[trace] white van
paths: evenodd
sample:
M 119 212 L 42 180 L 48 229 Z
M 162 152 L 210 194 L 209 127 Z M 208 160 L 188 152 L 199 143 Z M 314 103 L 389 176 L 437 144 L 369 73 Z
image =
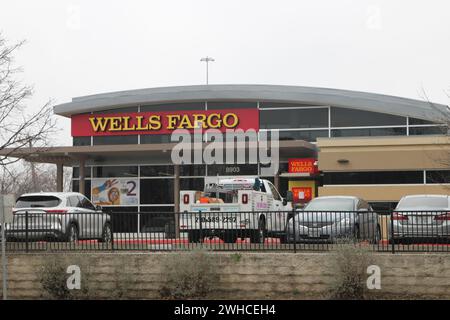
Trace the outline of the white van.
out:
M 228 178 L 217 180 L 217 183 L 206 184 L 204 191 L 189 190 L 180 192 L 180 231 L 188 233 L 189 242 L 199 242 L 201 236 L 218 236 L 227 243 L 233 243 L 239 238 L 250 237 L 251 243 L 263 243 L 266 236 L 284 237 L 288 218 L 292 210 L 291 196 L 290 192 L 287 199 L 283 199 L 273 184 L 268 180 L 256 178 Z

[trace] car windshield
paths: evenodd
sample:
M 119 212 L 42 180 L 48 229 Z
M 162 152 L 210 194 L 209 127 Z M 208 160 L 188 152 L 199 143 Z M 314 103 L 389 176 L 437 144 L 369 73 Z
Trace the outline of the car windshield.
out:
M 54 207 L 58 206 L 61 202 L 62 201 L 58 198 L 54 196 L 24 196 L 17 199 L 15 207 L 18 208 L 37 208 Z
M 412 208 L 416 207 L 435 208 L 444 208 L 448 207 L 448 201 L 446 197 L 412 197 L 410 198 L 405 198 L 398 203 L 398 208 Z
M 350 211 L 354 210 L 353 207 L 353 199 L 329 198 L 324 199 L 315 199 L 308 203 L 304 209 L 304 211 Z

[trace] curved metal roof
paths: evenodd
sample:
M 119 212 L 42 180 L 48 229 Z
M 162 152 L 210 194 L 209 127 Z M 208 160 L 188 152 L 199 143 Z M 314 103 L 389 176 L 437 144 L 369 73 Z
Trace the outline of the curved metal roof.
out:
M 73 98 L 71 102 L 54 106 L 55 114 L 69 117 L 74 114 L 117 108 L 141 104 L 152 104 L 194 101 L 224 101 L 228 100 L 239 101 L 267 101 L 332 106 L 350 108 L 360 110 L 384 113 L 402 116 L 406 116 L 433 121 L 442 121 L 444 117 L 450 118 L 450 110 L 448 106 L 417 100 L 399 97 L 363 92 L 325 88 L 276 85 L 194 85 L 192 86 L 181 86 L 152 88 L 105 93 Z

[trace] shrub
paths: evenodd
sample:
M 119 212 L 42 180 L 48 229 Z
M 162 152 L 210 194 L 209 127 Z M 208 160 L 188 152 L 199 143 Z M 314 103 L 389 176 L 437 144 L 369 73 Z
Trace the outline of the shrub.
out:
M 335 276 L 331 289 L 331 299 L 344 299 L 348 300 L 361 299 L 365 299 L 367 292 L 366 280 L 367 278 L 367 268 L 372 262 L 372 255 L 369 248 L 354 244 L 352 240 L 342 240 L 334 246 L 331 255 L 331 271 Z
M 46 260 L 40 271 L 39 281 L 44 291 L 44 298 L 60 300 L 73 299 L 85 299 L 89 298 L 89 292 L 88 281 L 89 275 L 88 268 L 81 266 L 84 264 L 79 261 L 76 263 L 70 263 L 80 266 L 82 273 L 81 279 L 82 283 L 81 290 L 69 290 L 67 287 L 67 280 L 70 275 L 66 272 L 68 265 L 63 264 L 63 262 L 55 256 L 48 255 Z
M 201 250 L 197 249 L 189 252 L 182 253 L 178 253 L 168 256 L 168 260 L 163 264 L 164 272 L 163 284 L 159 291 L 162 298 L 173 299 L 187 299 L 206 298 L 214 289 L 219 278 L 212 260 L 212 256 Z
M 40 278 L 40 282 L 45 293 L 48 298 L 53 299 L 69 299 L 71 295 L 70 291 L 67 287 L 67 276 L 66 270 L 59 260 L 53 258 L 49 258 L 43 266 L 41 271 Z

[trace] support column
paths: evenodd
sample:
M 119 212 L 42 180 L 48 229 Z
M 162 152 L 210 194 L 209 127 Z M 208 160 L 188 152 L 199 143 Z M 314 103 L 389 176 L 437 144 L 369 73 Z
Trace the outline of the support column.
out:
M 63 189 L 63 164 L 64 163 L 60 162 L 56 164 L 57 168 L 56 177 L 56 190 L 57 192 L 61 192 L 65 191 Z
M 85 195 L 85 159 L 83 158 L 82 157 L 79 161 L 79 192 L 84 195 Z
M 274 177 L 274 184 L 275 188 L 279 191 L 279 184 L 280 180 L 279 173 L 277 173 Z
M 180 234 L 179 225 L 179 219 L 180 203 L 180 199 L 179 195 L 180 191 L 180 169 L 179 165 L 174 165 L 174 176 L 175 174 L 174 183 L 174 202 L 175 222 L 175 234 L 176 238 L 179 238 Z

